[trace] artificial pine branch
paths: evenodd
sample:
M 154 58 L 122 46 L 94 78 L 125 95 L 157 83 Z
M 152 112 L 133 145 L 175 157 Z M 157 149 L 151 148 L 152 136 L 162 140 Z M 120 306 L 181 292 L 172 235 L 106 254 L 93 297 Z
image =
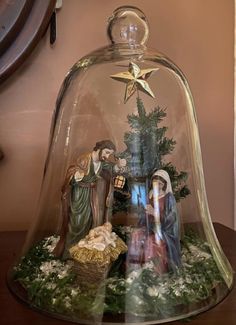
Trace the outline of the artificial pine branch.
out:
M 120 154 L 121 157 L 127 159 L 128 171 L 127 177 L 132 179 L 134 177 L 150 177 L 157 169 L 165 169 L 168 173 L 170 177 L 174 194 L 177 201 L 185 197 L 190 194 L 190 192 L 186 184 L 185 185 L 188 176 L 186 172 L 182 171 L 177 171 L 176 167 L 169 163 L 165 163 L 165 156 L 171 154 L 176 145 L 176 141 L 172 138 L 168 138 L 166 135 L 168 128 L 165 126 L 160 126 L 159 124 L 164 121 L 167 114 L 165 109 L 161 109 L 159 106 L 147 113 L 145 109 L 143 101 L 138 96 L 137 101 L 137 106 L 138 114 L 129 114 L 127 117 L 131 131 L 124 133 L 124 142 L 128 148 Z M 118 200 L 115 205 L 114 211 L 119 211 L 119 209 L 126 210 L 126 206 L 127 204 Z

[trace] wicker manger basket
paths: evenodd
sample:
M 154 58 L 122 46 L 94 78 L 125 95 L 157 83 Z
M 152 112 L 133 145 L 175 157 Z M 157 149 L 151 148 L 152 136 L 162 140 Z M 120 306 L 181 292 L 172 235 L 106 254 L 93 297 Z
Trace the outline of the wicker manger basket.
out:
M 127 247 L 121 238 L 117 237 L 115 242 L 116 246 L 114 247 L 111 245 L 107 246 L 103 251 L 101 251 L 94 249 L 90 249 L 76 245 L 70 248 L 70 254 L 74 261 L 74 270 L 76 271 L 77 275 L 78 282 L 83 285 L 90 284 L 98 284 L 102 282 L 106 277 L 108 273 L 112 263 L 117 259 L 119 255 L 127 251 Z

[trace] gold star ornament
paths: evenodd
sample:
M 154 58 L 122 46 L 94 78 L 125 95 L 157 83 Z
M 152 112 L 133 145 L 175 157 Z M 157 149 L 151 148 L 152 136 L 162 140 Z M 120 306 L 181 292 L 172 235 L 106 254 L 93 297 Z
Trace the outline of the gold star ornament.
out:
M 113 79 L 126 83 L 126 88 L 125 92 L 124 103 L 126 103 L 131 96 L 139 89 L 155 99 L 155 95 L 153 93 L 146 80 L 151 74 L 159 69 L 159 68 L 140 69 L 138 65 L 133 62 L 130 62 L 128 71 L 123 72 L 113 75 L 109 76 Z

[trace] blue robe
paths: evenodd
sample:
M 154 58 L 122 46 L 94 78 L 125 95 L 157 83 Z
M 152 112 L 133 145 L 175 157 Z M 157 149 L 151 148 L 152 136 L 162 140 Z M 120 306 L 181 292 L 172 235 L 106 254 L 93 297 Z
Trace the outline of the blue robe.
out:
M 167 256 L 166 256 L 168 267 L 168 271 L 174 271 L 181 266 L 181 259 L 180 236 L 180 229 L 179 218 L 177 210 L 176 203 L 174 196 L 170 191 L 163 198 L 159 199 L 161 229 L 162 239 L 166 246 Z M 139 226 L 143 226 L 147 227 L 148 233 L 151 234 L 155 234 L 156 228 L 154 217 L 153 215 L 149 215 L 144 218 L 140 219 Z M 161 208 L 161 200 L 164 200 L 164 204 Z M 150 200 L 150 203 L 153 207 L 153 200 Z M 149 219 L 146 221 L 146 217 Z
M 161 216 L 161 231 L 162 235 L 167 247 L 167 255 L 168 265 L 169 271 L 173 270 L 173 272 L 176 268 L 181 266 L 181 259 L 180 236 L 180 227 L 178 214 L 177 210 L 176 203 L 173 193 L 167 193 L 164 198 L 164 212 Z

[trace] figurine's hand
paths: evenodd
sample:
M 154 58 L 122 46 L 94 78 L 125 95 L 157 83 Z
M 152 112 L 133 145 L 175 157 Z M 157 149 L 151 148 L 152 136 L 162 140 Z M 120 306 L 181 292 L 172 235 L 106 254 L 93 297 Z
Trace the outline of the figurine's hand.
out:
M 75 181 L 81 181 L 83 179 L 84 175 L 85 174 L 78 171 L 76 171 L 76 173 L 74 175 Z
M 149 204 L 147 204 L 146 207 L 146 212 L 151 215 L 154 215 L 154 208 Z
M 126 160 L 127 159 L 122 158 L 124 159 L 120 158 L 119 158 L 117 162 L 118 169 L 119 168 L 125 167 L 127 163 Z
M 115 172 L 125 172 L 127 163 L 126 160 L 126 159 L 119 158 L 117 162 L 116 163 L 116 164 L 114 168 Z

